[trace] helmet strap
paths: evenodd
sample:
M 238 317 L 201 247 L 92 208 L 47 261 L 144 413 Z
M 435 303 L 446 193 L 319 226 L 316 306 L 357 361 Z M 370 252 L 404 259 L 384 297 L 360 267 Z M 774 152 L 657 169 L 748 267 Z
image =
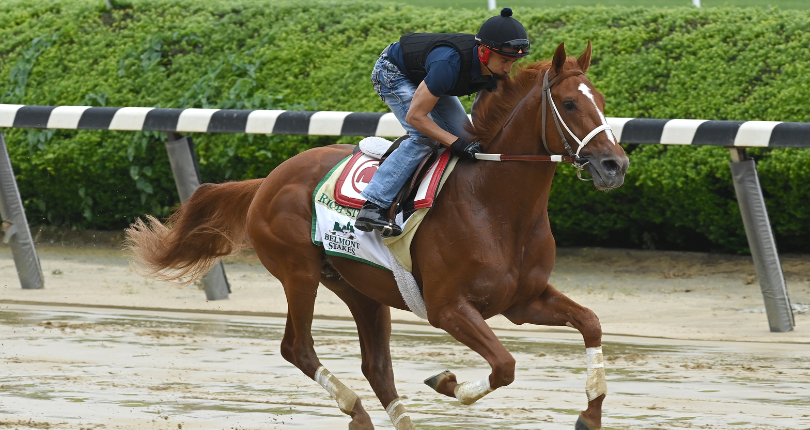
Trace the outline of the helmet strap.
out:
M 494 79 L 500 79 L 500 76 L 491 70 L 488 66 L 489 59 L 490 57 L 491 49 L 485 45 L 480 45 L 483 49 L 478 51 L 479 59 L 484 66 L 490 73 Z M 483 51 L 483 54 L 480 52 Z

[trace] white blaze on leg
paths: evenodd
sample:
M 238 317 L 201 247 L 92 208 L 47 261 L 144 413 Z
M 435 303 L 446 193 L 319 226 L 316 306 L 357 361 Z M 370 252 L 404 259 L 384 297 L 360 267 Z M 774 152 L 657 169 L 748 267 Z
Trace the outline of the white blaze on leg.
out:
M 349 416 L 358 398 L 358 396 L 341 382 L 323 366 L 320 366 L 316 371 L 314 379 L 318 383 L 336 400 L 341 411 Z
M 398 397 L 385 408 L 396 430 L 416 430 L 416 429 L 409 415 L 406 411 L 404 406 L 401 402 Z
M 603 355 L 601 346 L 600 347 L 586 348 L 587 362 L 587 372 L 586 391 L 589 402 L 602 395 L 607 394 L 607 389 L 605 375 Z
M 599 108 L 595 101 L 595 99 L 588 86 L 583 83 L 579 84 L 578 89 L 587 97 L 591 100 L 600 118 L 603 125 L 608 125 L 605 117 Z M 611 131 L 605 130 L 609 140 L 615 145 L 616 141 Z
M 454 389 L 455 396 L 463 405 L 469 405 L 473 403 L 493 391 L 495 390 L 490 387 L 489 376 L 488 376 L 478 381 L 470 382 L 466 382 L 457 385 Z

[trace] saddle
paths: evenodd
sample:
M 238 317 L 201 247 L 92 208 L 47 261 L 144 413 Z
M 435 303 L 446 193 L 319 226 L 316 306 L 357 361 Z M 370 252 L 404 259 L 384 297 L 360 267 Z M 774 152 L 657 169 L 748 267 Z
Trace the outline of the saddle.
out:
M 423 138 L 416 143 L 429 147 L 432 151 L 422 159 L 416 170 L 396 196 L 389 210 L 388 217 L 393 220 L 398 213 L 403 213 L 403 219 L 407 219 L 410 214 L 419 208 L 415 202 L 418 185 L 428 174 L 440 156 L 440 150 L 444 147 L 433 139 Z M 411 136 L 405 135 L 398 138 L 393 142 L 380 137 L 368 137 L 362 140 L 354 150 L 353 154 L 361 152 L 370 157 L 379 160 L 381 165 L 393 151 L 397 149 L 402 142 Z
M 391 260 L 395 259 L 407 271 L 413 270 L 410 255 L 410 244 L 421 222 L 434 203 L 442 186 L 456 165 L 456 158 L 452 157 L 449 150 L 439 149 L 438 156 L 427 157 L 423 165 L 399 193 L 397 203 L 393 206 L 398 213 L 392 219 L 404 230 L 401 235 L 385 239 L 379 234 L 354 228 L 358 212 L 366 202 L 361 193 L 370 182 L 380 163 L 379 159 L 392 149 L 392 142 L 379 138 L 367 138 L 360 146 L 372 155 L 367 154 L 360 149 L 337 164 L 321 181 L 313 193 L 312 243 L 323 246 L 326 254 L 347 257 L 393 271 Z

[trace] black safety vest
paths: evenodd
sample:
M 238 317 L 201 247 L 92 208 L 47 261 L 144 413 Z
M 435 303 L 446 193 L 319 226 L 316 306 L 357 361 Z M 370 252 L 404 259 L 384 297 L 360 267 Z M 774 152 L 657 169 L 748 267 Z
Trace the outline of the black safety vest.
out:
M 417 85 L 423 81 L 427 74 L 425 67 L 425 62 L 430 51 L 439 46 L 450 46 L 458 52 L 461 58 L 461 67 L 458 79 L 454 87 L 445 93 L 449 95 L 458 96 L 471 95 L 487 87 L 489 81 L 471 83 L 471 72 L 474 48 L 478 43 L 473 34 L 457 33 L 410 33 L 403 35 L 400 39 L 400 44 L 406 69 L 405 74 L 413 83 Z

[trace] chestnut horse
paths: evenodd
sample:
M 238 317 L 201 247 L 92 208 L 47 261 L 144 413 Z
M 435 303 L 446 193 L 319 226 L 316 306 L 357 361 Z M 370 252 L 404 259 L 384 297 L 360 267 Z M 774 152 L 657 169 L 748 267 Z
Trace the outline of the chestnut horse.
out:
M 128 231 L 129 247 L 148 277 L 187 282 L 200 277 L 222 257 L 239 251 L 244 246 L 252 246 L 265 268 L 283 284 L 288 305 L 286 328 L 280 348 L 283 357 L 325 388 L 337 402 L 341 411 L 351 417 L 349 428 L 359 430 L 374 428 L 357 395 L 323 367 L 315 353 L 311 332 L 314 305 L 320 283 L 334 292 L 346 303 L 356 321 L 362 354 L 362 371 L 397 429 L 416 429 L 396 391 L 389 346 L 391 332 L 390 307 L 408 310 L 391 272 L 350 259 L 329 256 L 311 241 L 314 189 L 331 168 L 352 153 L 352 145 L 336 145 L 308 150 L 282 163 L 264 179 L 203 185 L 163 224 L 150 216 L 148 223 L 138 220 Z M 547 204 L 557 162 L 508 161 L 460 161 L 446 182 L 412 242 L 413 275 L 422 291 L 430 325 L 441 329 L 482 356 L 491 365 L 491 374 L 480 381 L 459 383 L 451 372 L 443 372 L 425 381 L 438 392 L 468 404 L 515 380 L 515 360 L 484 321 L 500 313 L 515 324 L 566 325 L 582 332 L 588 361 L 587 409 L 580 414 L 575 428 L 595 430 L 601 428 L 601 408 L 606 389 L 601 350 L 601 326 L 595 313 L 569 299 L 548 283 L 555 258 L 555 243 L 550 229 Z M 610 130 L 603 115 L 604 98 L 584 75 L 590 65 L 591 43 L 578 59 L 567 58 L 563 43 L 556 50 L 552 61 L 532 64 L 502 82 L 497 92 L 483 93 L 475 105 L 474 138 L 482 143 L 487 153 L 530 155 L 577 155 L 599 190 L 621 186 L 629 161 Z M 580 145 L 571 149 L 569 140 Z

